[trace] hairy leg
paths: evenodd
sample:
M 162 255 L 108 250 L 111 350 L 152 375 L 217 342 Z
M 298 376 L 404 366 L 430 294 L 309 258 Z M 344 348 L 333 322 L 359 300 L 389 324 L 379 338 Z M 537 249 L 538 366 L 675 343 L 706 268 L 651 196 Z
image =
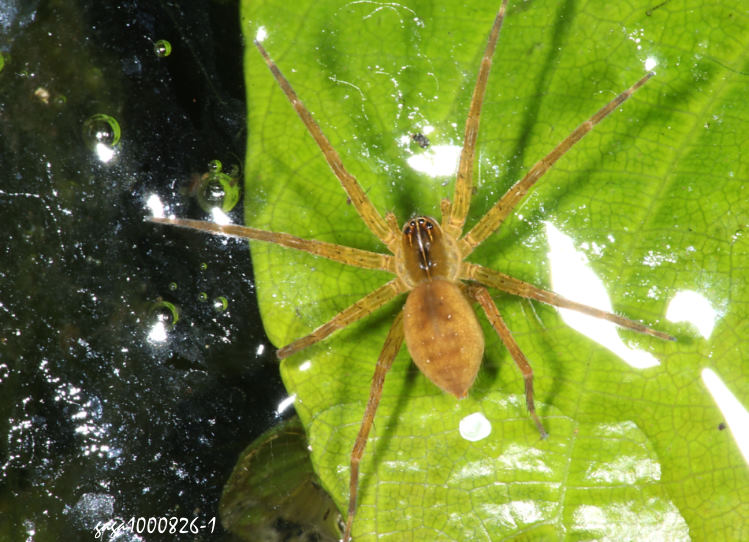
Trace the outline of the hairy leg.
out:
M 300 238 L 286 233 L 265 231 L 250 227 L 232 224 L 223 225 L 210 222 L 190 219 L 151 217 L 150 221 L 155 223 L 166 224 L 215 234 L 263 241 L 302 251 L 344 264 L 362 268 L 383 270 L 395 273 L 393 256 L 320 241 Z
M 351 531 L 355 514 L 358 485 L 359 466 L 380 399 L 385 377 L 391 366 L 396 355 L 401 347 L 404 338 L 403 323 L 403 313 L 401 309 L 392 325 L 377 362 L 371 386 L 370 393 L 360 429 L 351 454 L 350 468 L 349 499 L 348 513 L 343 541 L 348 542 L 351 536 Z
M 356 179 L 345 168 L 337 152 L 332 146 L 308 110 L 304 105 L 280 70 L 260 43 L 255 40 L 255 44 L 282 90 L 322 152 L 326 160 L 341 184 L 362 219 L 370 230 L 388 247 L 394 246 L 395 240 L 393 233 L 384 219 L 374 206 Z
M 550 305 L 575 310 L 599 318 L 610 321 L 622 327 L 653 336 L 661 339 L 675 341 L 674 337 L 668 334 L 651 328 L 633 320 L 586 305 L 568 299 L 556 293 L 541 289 L 531 284 L 494 270 L 475 264 L 463 261 L 460 278 L 467 280 L 474 280 L 484 285 L 518 296 L 536 300 Z
M 512 186 L 500 199 L 460 241 L 460 248 L 463 258 L 469 254 L 500 226 L 507 217 L 524 197 L 532 186 L 547 172 L 549 168 L 575 144 L 583 138 L 597 124 L 612 112 L 653 76 L 654 72 L 649 72 L 629 88 L 620 94 L 579 126 L 547 155 L 535 164 L 523 178 Z
M 475 285 L 469 288 L 470 295 L 480 304 L 489 321 L 510 353 L 523 376 L 525 384 L 525 395 L 527 408 L 540 433 L 542 438 L 546 438 L 547 434 L 536 412 L 533 397 L 533 371 L 527 359 L 519 347 L 499 312 L 487 289 L 482 286 Z
M 311 333 L 279 349 L 277 355 L 279 359 L 285 358 L 324 339 L 336 330 L 341 329 L 358 320 L 370 314 L 407 289 L 400 279 L 395 278 L 370 293 L 337 314 L 330 320 L 316 329 Z
M 472 97 L 465 128 L 464 142 L 460 158 L 453 200 L 447 215 L 443 214 L 442 228 L 456 239 L 460 237 L 469 208 L 472 195 L 473 183 L 473 172 L 475 149 L 479 126 L 482 105 L 493 56 L 507 5 L 507 0 L 503 0 L 495 19 L 480 66 Z

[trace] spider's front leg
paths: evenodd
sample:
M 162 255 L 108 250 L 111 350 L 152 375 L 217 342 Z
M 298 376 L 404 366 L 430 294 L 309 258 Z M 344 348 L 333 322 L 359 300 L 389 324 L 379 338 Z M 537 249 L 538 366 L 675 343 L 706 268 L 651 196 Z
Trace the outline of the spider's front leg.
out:
M 384 305 L 398 295 L 406 290 L 406 286 L 400 278 L 395 278 L 365 296 L 337 314 L 331 319 L 307 335 L 298 339 L 279 349 L 277 355 L 279 359 L 283 359 L 324 339 L 334 332 L 347 326 L 365 317 Z
M 449 235 L 457 239 L 462 233 L 470 205 L 473 188 L 473 173 L 475 150 L 479 127 L 482 106 L 493 57 L 499 35 L 507 7 L 508 0 L 503 0 L 493 24 L 482 59 L 470 104 L 464 132 L 464 140 L 459 162 L 452 205 L 448 207 L 448 212 L 443 212 L 443 218 L 442 227 Z
M 629 88 L 617 96 L 574 130 L 548 154 L 534 165 L 523 178 L 513 185 L 460 241 L 460 250 L 464 257 L 468 255 L 494 232 L 498 229 L 507 217 L 523 199 L 534 184 L 568 151 L 600 122 L 630 97 L 653 76 L 655 72 L 648 72 Z

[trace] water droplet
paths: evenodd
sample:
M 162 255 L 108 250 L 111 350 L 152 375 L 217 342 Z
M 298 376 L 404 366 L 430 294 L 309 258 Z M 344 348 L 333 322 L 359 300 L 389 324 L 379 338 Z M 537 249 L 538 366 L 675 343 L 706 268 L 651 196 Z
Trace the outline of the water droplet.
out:
M 218 173 L 222 171 L 222 164 L 220 160 L 214 159 L 215 160 L 211 160 L 208 164 L 208 167 L 209 171 Z
M 208 268 L 208 264 L 206 262 L 202 262 L 200 265 L 200 270 L 202 271 L 206 271 Z
M 159 57 L 166 57 L 170 55 L 172 51 L 172 46 L 170 42 L 166 40 L 162 39 L 155 42 L 154 45 L 154 50 L 155 54 Z
M 208 300 L 208 296 L 206 292 L 200 292 L 198 295 L 198 297 L 199 301 L 204 302 Z
M 228 299 L 224 296 L 217 296 L 213 301 L 213 306 L 216 311 L 221 312 L 225 311 L 228 307 Z
M 83 123 L 82 132 L 83 139 L 88 148 L 96 152 L 101 156 L 106 155 L 102 151 L 103 148 L 111 150 L 116 146 L 120 139 L 121 133 L 119 124 L 115 118 L 105 114 L 100 113 L 90 117 Z
M 178 284 L 175 282 L 171 282 L 169 285 L 169 290 L 172 291 L 176 291 L 178 288 Z

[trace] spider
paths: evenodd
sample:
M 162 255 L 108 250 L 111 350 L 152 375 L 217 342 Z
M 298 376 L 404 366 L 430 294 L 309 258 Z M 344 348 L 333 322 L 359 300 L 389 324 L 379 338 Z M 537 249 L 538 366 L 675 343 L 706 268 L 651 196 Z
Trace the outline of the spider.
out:
M 466 397 L 476 377 L 484 352 L 484 337 L 472 305 L 477 303 L 511 355 L 523 375 L 527 409 L 542 438 L 548 436 L 533 404 L 533 370 L 504 321 L 487 288 L 491 288 L 558 307 L 575 310 L 660 339 L 675 340 L 672 336 L 621 316 L 581 304 L 508 275 L 468 261 L 472 251 L 496 231 L 533 186 L 559 158 L 652 77 L 654 72 L 649 72 L 580 125 L 506 192 L 469 231 L 464 232 L 473 186 L 474 157 L 482 105 L 493 56 L 507 6 L 507 0 L 503 0 L 494 21 L 481 62 L 470 105 L 452 200 L 441 200 L 441 221 L 424 215 L 411 218 L 400 228 L 394 213 L 381 214 L 374 206 L 359 183 L 345 168 L 338 155 L 310 113 L 259 41 L 254 43 L 280 87 L 313 138 L 365 225 L 387 247 L 390 255 L 238 225 L 223 225 L 195 220 L 154 217 L 151 221 L 219 234 L 269 242 L 356 267 L 386 271 L 394 275 L 392 279 L 342 311 L 310 333 L 278 349 L 277 356 L 283 359 L 326 338 L 333 333 L 369 315 L 400 294 L 408 292 L 406 300 L 391 326 L 377 362 L 363 419 L 351 453 L 348 508 L 343 541 L 350 540 L 356 509 L 359 467 L 379 402 L 385 377 L 404 341 L 412 359 L 424 375 L 442 390 L 459 398 Z

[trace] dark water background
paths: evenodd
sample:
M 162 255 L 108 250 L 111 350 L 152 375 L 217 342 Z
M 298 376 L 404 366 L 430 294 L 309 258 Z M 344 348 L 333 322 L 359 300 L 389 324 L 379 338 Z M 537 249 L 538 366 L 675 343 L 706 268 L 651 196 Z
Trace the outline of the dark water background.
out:
M 254 299 L 248 247 L 145 223 L 147 197 L 156 193 L 178 216 L 206 217 L 185 189 L 212 159 L 242 167 L 246 136 L 241 36 L 237 1 L 186 1 L 0 0 L 0 47 L 4 62 L 0 77 L 0 541 L 94 540 L 94 524 L 115 517 L 198 517 L 203 524 L 216 515 L 221 489 L 241 449 L 278 420 L 275 408 L 284 395 L 272 349 L 262 331 Z M 99 112 L 117 119 L 123 132 L 113 159 L 104 163 L 83 140 L 83 122 Z M 149 331 L 166 309 L 160 300 L 175 304 L 180 316 L 163 342 L 149 340 Z M 220 533 L 183 536 L 123 535 L 116 540 L 228 539 Z M 154 53 L 154 41 L 168 39 L 174 50 L 167 58 Z M 223 296 L 229 301 L 226 310 L 216 309 L 214 300 Z M 241 222 L 241 201 L 231 216 Z

